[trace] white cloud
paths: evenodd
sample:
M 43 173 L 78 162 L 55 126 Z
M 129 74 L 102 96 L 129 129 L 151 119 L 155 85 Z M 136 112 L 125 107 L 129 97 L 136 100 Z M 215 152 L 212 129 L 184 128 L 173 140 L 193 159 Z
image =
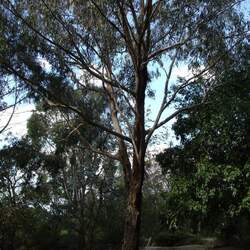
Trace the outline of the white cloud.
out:
M 190 80 L 192 77 L 192 80 L 194 80 L 196 76 L 201 76 L 205 79 L 210 79 L 213 77 L 211 72 L 202 65 L 198 68 L 194 69 L 189 69 L 187 65 L 186 65 L 183 64 L 178 67 L 175 67 L 172 72 L 171 76 L 171 80 L 174 82 L 176 81 L 178 77 L 183 78 L 187 80 Z
M 84 85 L 86 85 L 86 81 L 90 86 L 92 85 L 96 87 L 101 88 L 103 85 L 102 81 L 99 79 L 95 77 L 84 76 L 84 74 L 82 71 L 81 74 L 79 78 L 80 78 L 80 82 Z
M 52 66 L 47 59 L 40 57 L 39 56 L 38 61 L 40 65 L 46 72 L 50 72 L 52 68 Z
M 172 72 L 172 79 L 175 79 L 179 77 L 188 78 L 192 77 L 193 75 L 192 71 L 188 69 L 188 66 L 186 65 L 182 65 L 178 67 L 175 67 Z
M 10 123 L 6 129 L 0 136 L 1 140 L 2 139 L 10 132 L 15 136 L 20 137 L 26 134 L 27 132 L 27 127 L 26 127 L 28 119 L 29 119 L 35 107 L 34 104 L 24 104 L 17 106 L 14 114 L 12 118 Z M 8 120 L 12 112 L 12 108 L 10 108 L 0 114 L 0 129 L 4 127 Z

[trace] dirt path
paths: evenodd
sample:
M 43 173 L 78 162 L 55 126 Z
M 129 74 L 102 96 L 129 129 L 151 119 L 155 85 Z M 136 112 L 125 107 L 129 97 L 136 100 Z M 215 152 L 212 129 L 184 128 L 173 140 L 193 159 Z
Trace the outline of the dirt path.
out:
M 208 248 L 206 246 L 202 245 L 186 245 L 188 246 L 165 247 L 147 247 L 142 250 L 207 250 Z M 242 249 L 230 247 L 222 247 L 218 248 L 214 248 L 214 250 L 242 250 Z
M 142 250 L 206 250 L 206 247 L 202 245 L 186 245 L 188 246 L 184 246 L 168 247 L 147 247 Z
M 228 247 L 222 247 L 220 248 L 215 248 L 215 250 L 217 249 L 220 250 L 244 250 L 240 248 Z

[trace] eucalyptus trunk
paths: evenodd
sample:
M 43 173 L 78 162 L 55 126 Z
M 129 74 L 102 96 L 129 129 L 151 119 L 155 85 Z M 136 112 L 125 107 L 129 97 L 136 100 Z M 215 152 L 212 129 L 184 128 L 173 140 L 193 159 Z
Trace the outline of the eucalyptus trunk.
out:
M 125 222 L 124 234 L 122 250 L 135 250 L 139 249 L 140 229 L 141 225 L 141 221 L 142 199 L 142 192 L 143 178 L 143 174 L 142 174 L 138 172 L 132 177 L 130 184 L 127 201 L 126 215 Z M 144 164 L 140 165 L 138 164 L 138 168 L 140 169 L 144 169 Z
M 133 136 L 134 136 L 135 145 L 132 168 L 132 172 L 129 183 L 127 197 L 127 202 L 125 223 L 123 243 L 122 250 L 138 250 L 139 248 L 140 235 L 141 221 L 142 199 L 142 190 L 144 178 L 145 168 L 145 153 L 146 149 L 145 134 L 145 113 L 144 109 L 145 95 L 146 85 L 147 87 L 148 76 L 147 67 L 145 66 L 138 71 L 136 78 L 136 86 L 137 90 L 136 103 L 136 117 Z

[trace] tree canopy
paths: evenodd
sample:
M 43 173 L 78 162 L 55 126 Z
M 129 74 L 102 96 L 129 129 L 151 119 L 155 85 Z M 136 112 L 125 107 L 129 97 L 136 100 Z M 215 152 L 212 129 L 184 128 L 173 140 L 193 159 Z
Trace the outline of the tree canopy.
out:
M 212 101 L 207 106 L 201 107 L 195 112 L 186 112 L 179 115 L 173 126 L 176 136 L 180 137 L 180 145 L 167 149 L 158 156 L 158 160 L 161 165 L 164 173 L 169 175 L 171 190 L 167 196 L 170 201 L 181 210 L 174 215 L 178 226 L 184 226 L 185 216 L 188 212 L 195 222 L 193 230 L 197 230 L 197 225 L 201 226 L 204 230 L 222 232 L 226 234 L 225 237 L 231 237 L 233 233 L 241 240 L 250 240 L 244 233 L 247 227 L 240 228 L 243 221 L 249 218 L 249 111 L 249 60 L 248 62 L 249 54 L 245 53 L 242 56 L 243 65 L 227 72 L 223 75 L 218 86 L 214 89 L 209 89 L 207 99 Z M 188 90 L 189 94 L 183 93 L 184 98 L 180 98 L 177 105 L 186 105 L 185 102 L 196 102 L 203 96 L 198 84 L 196 87 Z
M 0 51 L 1 79 L 11 79 L 16 85 L 16 89 L 23 90 L 26 96 L 48 108 L 53 108 L 59 112 L 59 117 L 65 115 L 70 122 L 69 135 L 76 134 L 85 140 L 84 146 L 96 153 L 99 153 L 119 162 L 122 166 L 127 199 L 123 245 L 122 250 L 134 250 L 139 248 L 139 238 L 141 219 L 142 188 L 145 174 L 145 157 L 147 148 L 155 131 L 183 112 L 207 104 L 206 89 L 216 87 L 220 75 L 241 62 L 238 52 L 249 33 L 248 24 L 236 7 L 241 1 L 228 0 L 218 1 L 164 1 L 160 0 L 132 1 L 114 0 L 96 1 L 28 1 L 22 0 L 16 1 L 4 0 L 0 8 L 0 27 L 2 35 L 0 41 Z M 196 104 L 186 102 L 185 106 L 179 107 L 172 113 L 167 112 L 182 93 L 199 81 L 202 82 L 203 98 Z M 154 87 L 158 84 L 162 86 L 163 95 L 158 112 L 152 121 L 147 122 L 145 100 L 153 96 Z M 172 84 L 172 69 L 182 62 L 186 64 L 194 75 L 187 79 L 181 78 Z M 113 143 L 114 147 L 102 147 L 102 142 L 89 145 L 83 127 L 91 127 L 94 136 L 103 135 L 108 146 Z M 164 75 L 163 83 L 159 82 L 159 74 Z

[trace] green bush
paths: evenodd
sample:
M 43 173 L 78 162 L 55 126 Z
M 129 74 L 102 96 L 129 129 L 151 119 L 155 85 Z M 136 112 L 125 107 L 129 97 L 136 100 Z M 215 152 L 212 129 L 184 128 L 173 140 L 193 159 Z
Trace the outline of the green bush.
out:
M 196 236 L 192 234 L 183 232 L 169 232 L 163 231 L 158 234 L 158 235 L 154 237 L 154 241 L 155 245 L 160 246 L 174 246 L 192 244 L 196 244 L 200 243 L 199 238 Z

